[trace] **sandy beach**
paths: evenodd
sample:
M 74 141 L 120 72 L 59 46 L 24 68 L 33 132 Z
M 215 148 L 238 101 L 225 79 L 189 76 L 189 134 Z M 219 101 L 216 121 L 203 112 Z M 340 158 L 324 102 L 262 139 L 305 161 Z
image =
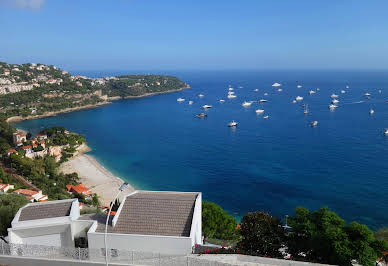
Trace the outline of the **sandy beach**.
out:
M 93 157 L 85 154 L 81 154 L 73 158 L 67 162 L 63 163 L 59 169 L 64 173 L 71 173 L 75 172 L 78 173 L 81 183 L 88 187 L 92 192 L 97 194 L 100 196 L 101 204 L 104 205 L 108 205 L 113 199 L 116 195 L 120 186 L 121 186 L 124 181 L 121 179 L 115 176 L 107 170 L 97 161 Z M 135 190 L 131 185 L 125 190 L 121 194 L 120 200 L 126 195 L 131 192 Z

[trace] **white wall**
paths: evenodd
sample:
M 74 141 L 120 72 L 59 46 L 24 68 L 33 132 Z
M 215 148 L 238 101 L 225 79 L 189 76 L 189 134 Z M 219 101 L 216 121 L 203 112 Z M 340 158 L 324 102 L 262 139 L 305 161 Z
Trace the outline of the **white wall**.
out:
M 120 234 L 116 234 L 108 233 L 107 238 L 108 249 L 128 250 L 135 251 L 139 251 L 156 253 L 171 254 L 190 254 L 192 251 L 191 238 L 187 237 L 180 237 L 158 236 L 140 235 Z M 104 248 L 104 234 L 102 233 L 88 232 L 88 238 L 89 248 L 95 249 L 99 249 Z
M 57 234 L 45 235 L 29 237 L 26 237 L 22 239 L 23 244 L 36 245 L 52 246 L 59 247 L 61 246 L 61 234 L 59 233 Z

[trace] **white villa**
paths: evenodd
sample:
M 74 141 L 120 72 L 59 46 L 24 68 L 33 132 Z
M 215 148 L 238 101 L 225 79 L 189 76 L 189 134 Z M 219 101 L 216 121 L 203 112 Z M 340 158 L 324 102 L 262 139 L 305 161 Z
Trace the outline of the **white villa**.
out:
M 202 193 L 182 192 L 135 191 L 124 198 L 108 227 L 107 240 L 108 249 L 154 252 L 168 254 L 190 254 L 195 244 L 202 244 L 202 225 L 201 221 L 202 211 Z M 11 226 L 8 230 L 9 242 L 13 244 L 20 244 L 41 245 L 63 247 L 75 247 L 75 239 L 80 237 L 87 238 L 89 248 L 104 250 L 104 235 L 106 215 L 90 214 L 81 216 L 78 199 L 70 199 L 36 203 L 29 203 L 18 211 L 12 222 Z

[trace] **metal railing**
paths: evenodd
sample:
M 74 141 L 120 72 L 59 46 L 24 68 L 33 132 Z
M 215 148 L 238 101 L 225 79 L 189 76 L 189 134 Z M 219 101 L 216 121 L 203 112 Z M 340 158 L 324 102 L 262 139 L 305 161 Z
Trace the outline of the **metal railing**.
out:
M 0 241 L 0 256 L 4 255 L 16 257 L 35 258 L 57 260 L 68 260 L 90 262 L 105 262 L 105 249 L 73 248 L 37 245 L 17 244 L 8 244 Z M 110 249 L 108 253 L 110 263 L 117 263 L 127 265 L 144 265 L 167 266 L 192 266 L 196 265 L 201 266 L 225 266 L 230 264 L 213 261 L 207 261 L 202 259 L 198 259 L 189 255 L 169 255 L 158 253 Z

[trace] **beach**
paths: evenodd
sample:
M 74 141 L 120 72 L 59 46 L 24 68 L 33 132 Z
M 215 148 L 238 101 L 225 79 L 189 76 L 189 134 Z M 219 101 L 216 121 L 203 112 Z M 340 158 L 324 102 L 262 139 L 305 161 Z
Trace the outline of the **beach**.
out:
M 75 172 L 78 173 L 80 179 L 79 181 L 99 196 L 102 205 L 109 206 L 109 204 L 114 198 L 119 191 L 119 187 L 123 184 L 123 180 L 115 176 L 107 170 L 95 159 L 92 156 L 80 153 L 81 154 L 62 164 L 60 168 L 60 171 L 66 174 Z M 131 192 L 135 190 L 130 184 L 129 187 L 122 192 L 120 196 L 120 201 L 126 195 Z

